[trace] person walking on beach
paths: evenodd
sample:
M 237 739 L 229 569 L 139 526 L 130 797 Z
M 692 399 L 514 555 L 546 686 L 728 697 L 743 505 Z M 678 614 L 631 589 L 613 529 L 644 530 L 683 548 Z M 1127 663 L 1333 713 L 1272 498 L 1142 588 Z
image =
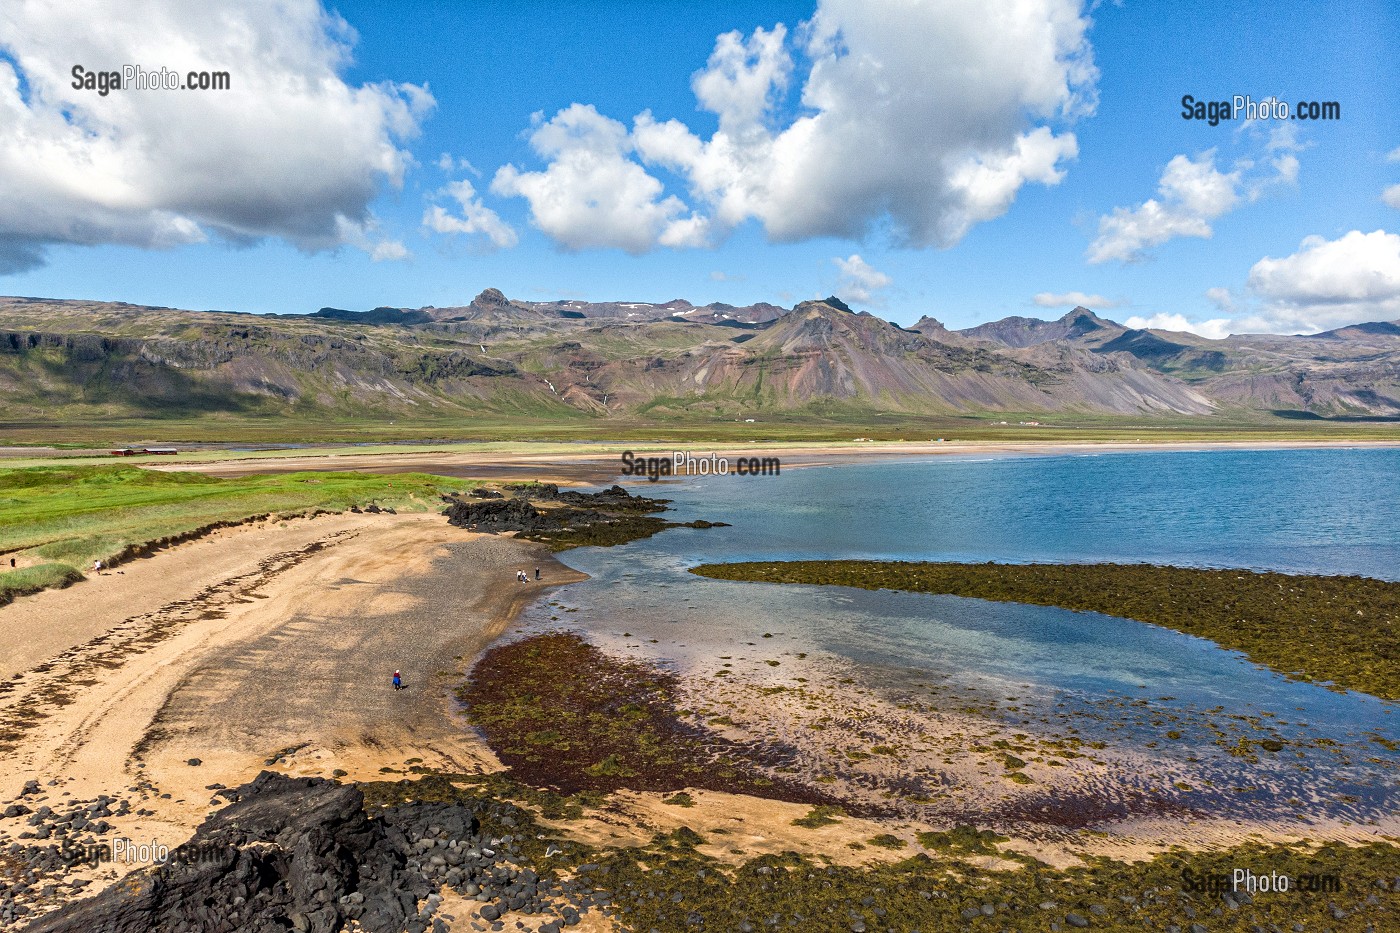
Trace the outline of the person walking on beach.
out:
M 402 681 L 400 672 L 397 669 L 393 674 L 392 680 L 393 688 L 395 691 L 403 689 Z
M 534 573 L 534 580 L 539 581 L 541 577 L 541 572 L 540 568 L 536 567 Z

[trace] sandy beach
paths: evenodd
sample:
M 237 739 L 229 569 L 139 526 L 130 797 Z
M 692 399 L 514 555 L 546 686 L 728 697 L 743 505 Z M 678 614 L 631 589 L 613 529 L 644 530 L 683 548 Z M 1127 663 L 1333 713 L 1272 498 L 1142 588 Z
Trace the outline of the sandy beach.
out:
M 37 781 L 48 798 L 90 799 L 102 794 L 128 799 L 133 812 L 111 820 L 123 836 L 176 846 L 212 811 L 209 785 L 238 786 L 268 766 L 285 773 L 381 780 L 381 768 L 402 768 L 408 758 L 430 767 L 469 772 L 498 767 L 453 713 L 448 693 L 478 652 L 507 626 L 521 604 L 542 589 L 581 578 L 534 544 L 461 531 L 434 515 L 344 515 L 236 527 L 91 578 L 66 590 L 44 592 L 0 609 L 8 680 L 0 697 L 0 799 L 16 800 L 27 782 Z M 24 827 L 19 820 L 0 820 L 0 840 L 13 840 Z M 405 690 L 392 690 L 389 675 L 401 669 Z M 530 570 L 531 583 L 516 582 L 516 569 Z
M 266 768 L 289 775 L 377 781 L 419 768 L 465 773 L 497 772 L 502 766 L 456 711 L 450 693 L 481 651 L 508 629 L 520 608 L 543 590 L 583 578 L 536 544 L 456 529 L 436 515 L 345 514 L 262 522 L 227 529 L 102 573 L 68 588 L 28 596 L 0 609 L 0 624 L 6 632 L 0 693 L 0 801 L 55 806 L 107 796 L 124 804 L 110 819 L 113 835 L 175 848 L 224 802 L 215 791 L 244 784 Z M 839 862 L 852 865 L 888 857 L 878 852 L 859 857 L 843 844 L 880 827 L 862 819 L 812 833 L 791 824 L 807 807 L 722 793 L 697 792 L 695 809 L 679 812 L 658 794 L 623 792 L 591 818 L 557 827 L 582 842 L 637 844 L 684 823 L 717 829 L 727 837 L 704 849 L 727 859 L 796 850 L 836 850 Z M 91 895 L 141 866 L 78 866 L 68 876 L 86 878 Z M 23 819 L 0 819 L 0 847 L 22 839 Z M 577 927 L 585 933 L 614 927 L 595 913 Z M 400 669 L 406 690 L 392 691 L 388 677 Z M 475 916 L 475 905 L 454 902 L 458 916 Z M 517 583 L 516 569 L 528 570 L 531 582 Z

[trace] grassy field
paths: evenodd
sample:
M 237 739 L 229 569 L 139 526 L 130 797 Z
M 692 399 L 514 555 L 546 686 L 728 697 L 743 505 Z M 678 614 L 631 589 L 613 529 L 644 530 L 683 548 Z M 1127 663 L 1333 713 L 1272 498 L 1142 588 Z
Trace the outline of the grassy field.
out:
M 0 567 L 0 604 L 22 593 L 71 582 L 96 559 L 109 560 L 136 546 L 189 534 L 212 524 L 238 522 L 259 515 L 295 515 L 375 504 L 400 509 L 437 508 L 439 495 L 472 486 L 472 482 L 414 473 L 392 475 L 322 472 L 224 479 L 194 473 L 149 471 L 125 463 L 0 469 Z M 16 558 L 19 568 L 8 570 L 9 558 Z
M 70 444 L 108 447 L 132 444 L 247 443 L 378 443 L 394 441 L 524 441 L 567 442 L 621 440 L 744 443 L 849 441 L 857 437 L 887 440 L 925 441 L 938 437 L 959 441 L 1113 442 L 1256 440 L 1400 440 L 1400 422 L 1285 419 L 1250 413 L 1212 419 L 997 413 L 963 416 L 913 416 L 893 413 L 833 412 L 826 416 L 810 413 L 757 413 L 755 422 L 715 418 L 658 418 L 578 416 L 567 419 L 537 417 L 525 412 L 515 418 L 489 413 L 469 418 L 371 419 L 322 420 L 308 417 L 256 418 L 205 416 L 194 418 L 16 421 L 0 421 L 0 446 L 19 444 Z M 1019 425 L 1019 421 L 1040 421 L 1040 426 Z
M 718 579 L 782 583 L 821 584 L 944 594 L 995 601 L 1054 606 L 1138 620 L 1208 639 L 1294 679 L 1315 681 L 1400 701 L 1400 583 L 1348 576 L 1301 576 L 1233 570 L 1208 570 L 1146 565 L 1086 564 L 972 564 L 840 560 L 826 561 L 760 562 L 701 565 L 691 572 Z

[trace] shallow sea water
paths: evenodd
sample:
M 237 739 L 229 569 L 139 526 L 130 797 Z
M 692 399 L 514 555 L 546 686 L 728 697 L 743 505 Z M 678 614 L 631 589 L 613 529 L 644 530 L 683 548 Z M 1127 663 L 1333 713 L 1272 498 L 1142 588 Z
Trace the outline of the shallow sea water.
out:
M 554 593 L 525 613 L 528 630 L 562 627 L 578 630 L 609 651 L 642 657 L 698 679 L 725 662 L 733 674 L 757 684 L 791 683 L 793 676 L 838 670 L 895 702 L 937 691 L 989 707 L 1006 722 L 1059 730 L 1072 726 L 1081 737 L 1148 749 L 1160 760 L 1195 758 L 1225 723 L 1243 734 L 1294 741 L 1308 750 L 1247 765 L 1226 755 L 1197 766 L 1222 786 L 1267 775 L 1278 796 L 1345 797 L 1354 816 L 1397 806 L 1400 755 L 1372 739 L 1400 741 L 1399 704 L 1285 679 L 1209 642 L 1145 624 L 1087 613 L 930 595 L 708 580 L 686 572 L 698 563 L 733 560 L 851 558 L 978 561 L 1117 561 L 1400 578 L 1400 505 L 1391 493 L 1400 479 L 1400 450 L 1178 452 L 988 458 L 951 457 L 791 470 L 777 477 L 696 477 L 633 490 L 674 499 L 672 518 L 728 521 L 732 528 L 678 529 L 617 548 L 570 550 L 564 559 L 593 578 Z M 1166 727 L 1182 734 L 1177 743 L 1161 743 Z

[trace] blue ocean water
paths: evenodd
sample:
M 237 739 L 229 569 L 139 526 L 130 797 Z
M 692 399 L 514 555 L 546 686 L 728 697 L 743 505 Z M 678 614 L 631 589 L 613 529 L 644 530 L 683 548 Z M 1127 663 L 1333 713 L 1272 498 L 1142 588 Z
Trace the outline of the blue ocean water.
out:
M 860 557 L 902 559 L 1030 561 L 1138 561 L 1193 566 L 1222 566 L 1400 579 L 1400 449 L 1327 449 L 1323 450 L 1240 450 L 983 458 L 948 456 L 912 461 L 791 469 L 777 477 L 709 477 L 658 485 L 683 513 L 734 523 L 736 530 L 703 543 L 705 559 L 754 559 Z
M 717 657 L 754 657 L 756 648 L 834 658 L 861 671 L 860 682 L 899 693 L 927 681 L 964 687 L 989 697 L 1012 695 L 1121 742 L 1161 739 L 1161 712 L 1179 717 L 1184 733 L 1205 739 L 1218 717 L 1263 719 L 1278 738 L 1335 741 L 1353 749 L 1374 790 L 1378 772 L 1392 799 L 1400 757 L 1371 738 L 1400 741 L 1400 704 L 1286 679 L 1210 642 L 1142 623 L 1087 613 L 942 596 L 709 580 L 686 572 L 699 563 L 735 560 L 847 558 L 978 561 L 1117 561 L 1400 578 L 1400 450 L 1329 449 L 1138 453 L 1051 456 L 957 457 L 792 469 L 776 477 L 694 477 L 632 489 L 673 499 L 674 518 L 730 522 L 729 528 L 673 530 L 617 548 L 570 550 L 563 558 L 592 578 L 557 592 L 526 614 L 531 623 L 579 628 L 600 644 L 692 673 L 711 670 Z M 1135 700 L 1152 702 L 1135 720 Z

